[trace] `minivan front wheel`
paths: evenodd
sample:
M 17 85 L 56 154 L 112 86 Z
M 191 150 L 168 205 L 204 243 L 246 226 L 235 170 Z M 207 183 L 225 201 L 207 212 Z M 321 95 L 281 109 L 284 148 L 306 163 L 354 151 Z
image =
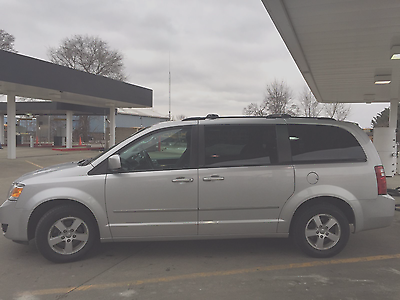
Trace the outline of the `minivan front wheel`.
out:
M 68 205 L 62 205 L 54 208 L 48 211 L 40 220 L 36 228 L 36 244 L 39 251 L 46 259 L 55 262 L 68 262 L 77 260 L 83 257 L 93 246 L 98 239 L 96 224 L 92 216 L 76 206 Z
M 343 212 L 334 206 L 326 204 L 327 205 L 320 205 L 308 208 L 295 217 L 291 233 L 292 237 L 299 248 L 308 255 L 314 257 L 322 258 L 334 256 L 343 250 L 348 241 L 350 233 L 349 223 Z

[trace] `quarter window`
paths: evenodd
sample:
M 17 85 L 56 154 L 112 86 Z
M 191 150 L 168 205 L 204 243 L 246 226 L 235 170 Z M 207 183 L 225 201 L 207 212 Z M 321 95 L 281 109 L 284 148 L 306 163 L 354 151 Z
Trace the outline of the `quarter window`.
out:
M 349 132 L 339 127 L 320 125 L 288 125 L 290 145 L 291 145 L 292 157 L 292 161 L 295 163 L 320 163 L 343 162 L 355 162 L 366 161 L 366 156 L 362 148 L 354 136 Z
M 205 126 L 204 159 L 204 166 L 209 167 L 222 167 L 245 166 L 253 166 L 268 165 L 277 163 L 277 154 L 276 141 L 275 126 L 263 125 L 220 125 L 216 126 Z

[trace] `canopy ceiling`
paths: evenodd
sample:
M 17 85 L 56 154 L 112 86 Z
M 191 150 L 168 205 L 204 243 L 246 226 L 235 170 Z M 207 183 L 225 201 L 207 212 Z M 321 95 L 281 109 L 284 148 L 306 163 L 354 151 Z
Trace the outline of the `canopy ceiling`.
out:
M 270 16 L 308 84 L 319 102 L 346 102 L 350 103 L 375 102 L 388 102 L 399 98 L 400 74 L 400 60 L 390 60 L 391 46 L 400 44 L 400 0 L 342 0 L 262 0 Z M 390 75 L 392 82 L 386 85 L 375 85 L 375 75 Z
M 108 78 L 102 76 L 98 76 L 22 55 L 0 50 L 0 94 L 11 94 L 22 97 L 49 100 L 68 103 L 99 107 L 129 107 L 133 108 L 148 107 L 152 107 L 152 90 L 142 87 Z

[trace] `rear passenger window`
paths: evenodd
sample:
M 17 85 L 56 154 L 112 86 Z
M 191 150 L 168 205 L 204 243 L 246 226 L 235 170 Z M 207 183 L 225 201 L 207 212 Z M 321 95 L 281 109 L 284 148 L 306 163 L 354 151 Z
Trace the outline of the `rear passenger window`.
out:
M 366 161 L 366 156 L 362 148 L 354 136 L 344 129 L 338 127 L 321 125 L 288 125 L 290 143 L 292 154 L 292 161 L 295 163 L 320 163 L 343 162 L 357 162 Z
M 205 167 L 222 167 L 245 166 L 255 166 L 277 164 L 277 154 L 276 141 L 275 126 L 265 125 L 217 125 L 215 126 L 205 126 L 204 163 Z

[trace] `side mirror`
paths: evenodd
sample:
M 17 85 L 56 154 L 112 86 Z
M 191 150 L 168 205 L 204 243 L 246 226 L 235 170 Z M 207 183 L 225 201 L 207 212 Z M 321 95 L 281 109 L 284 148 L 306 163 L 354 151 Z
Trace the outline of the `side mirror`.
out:
M 113 155 L 108 158 L 108 168 L 113 171 L 120 169 L 121 169 L 121 160 L 119 155 L 117 154 Z

